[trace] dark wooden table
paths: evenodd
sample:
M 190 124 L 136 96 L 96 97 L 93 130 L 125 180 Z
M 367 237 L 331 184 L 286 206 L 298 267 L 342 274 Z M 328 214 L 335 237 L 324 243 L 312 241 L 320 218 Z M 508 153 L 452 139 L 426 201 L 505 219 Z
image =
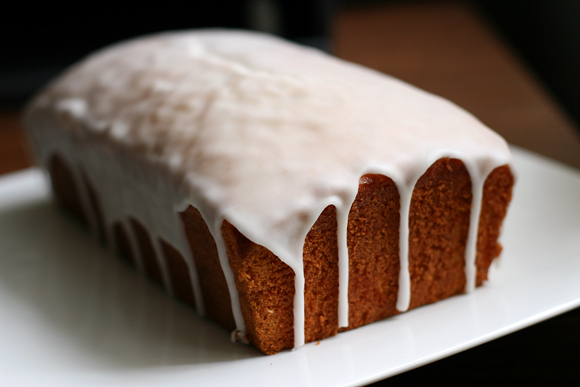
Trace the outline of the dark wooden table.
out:
M 490 25 L 474 10 L 460 2 L 418 2 L 393 5 L 369 6 L 341 11 L 337 16 L 334 35 L 335 51 L 338 56 L 393 75 L 427 90 L 446 97 L 464 107 L 501 134 L 511 143 L 531 150 L 580 169 L 580 137 L 571 122 L 511 50 L 494 32 Z M 555 318 L 473 349 L 381 382 L 380 385 L 407 385 L 411 382 L 463 382 L 487 384 L 496 383 L 508 384 L 528 382 L 535 384 L 569 384 L 580 381 L 580 371 L 576 371 L 580 351 L 580 308 Z M 0 175 L 31 166 L 26 150 L 17 111 L 3 110 L 0 114 Z

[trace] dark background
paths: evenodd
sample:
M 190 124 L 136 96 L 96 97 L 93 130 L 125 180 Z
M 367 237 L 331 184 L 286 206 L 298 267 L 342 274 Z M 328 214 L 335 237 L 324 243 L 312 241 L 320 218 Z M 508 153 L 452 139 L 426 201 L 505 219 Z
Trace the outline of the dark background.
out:
M 332 19 L 334 14 L 342 8 L 389 2 L 411 2 L 415 0 L 215 0 L 211 1 L 135 3 L 131 8 L 121 2 L 113 6 L 94 3 L 79 3 L 75 6 L 66 6 L 51 2 L 44 5 L 12 4 L 13 8 L 4 7 L 4 19 L 0 26 L 0 109 L 17 107 L 45 82 L 70 64 L 94 50 L 120 40 L 148 33 L 166 30 L 207 27 L 247 28 L 269 31 L 300 42 L 332 51 Z M 457 0 L 469 3 L 480 12 L 514 50 L 578 125 L 580 118 L 580 74 L 580 1 L 576 0 Z

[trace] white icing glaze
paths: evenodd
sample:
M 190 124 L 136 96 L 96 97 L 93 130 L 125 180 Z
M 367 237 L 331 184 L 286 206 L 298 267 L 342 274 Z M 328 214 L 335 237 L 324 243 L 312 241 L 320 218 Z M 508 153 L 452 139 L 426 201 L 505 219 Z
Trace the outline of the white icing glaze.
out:
M 225 218 L 250 240 L 269 249 L 295 271 L 294 327 L 296 348 L 304 343 L 304 279 L 302 255 L 305 237 L 323 209 L 332 204 L 337 208 L 339 263 L 339 326 L 348 326 L 348 254 L 346 241 L 348 214 L 357 192 L 360 176 L 375 172 L 392 178 L 400 192 L 400 270 L 397 308 L 404 312 L 410 303 L 410 281 L 408 269 L 408 216 L 414 184 L 430 165 L 442 156 L 462 159 L 472 179 L 473 201 L 465 266 L 468 292 L 475 286 L 475 251 L 483 182 L 492 169 L 510 162 L 511 157 L 505 141 L 466 112 L 451 103 L 385 75 L 331 57 L 323 53 L 257 33 L 211 30 L 160 34 L 115 45 L 93 55 L 69 70 L 30 103 L 26 120 L 41 160 L 46 160 L 54 153 L 69 155 L 70 161 L 87 172 L 103 198 L 103 212 L 109 230 L 114 222 L 133 217 L 146 225 L 157 247 L 161 237 L 176 248 L 186 260 L 190 269 L 198 310 L 203 314 L 203 300 L 193 260 L 177 214 L 191 204 L 199 210 L 213 235 L 230 292 L 238 336 L 242 336 L 245 328 L 237 293 L 220 230 Z M 166 287 L 171 290 L 171 280 L 162 255 L 157 253 Z M 120 197 L 116 188 L 125 187 Z

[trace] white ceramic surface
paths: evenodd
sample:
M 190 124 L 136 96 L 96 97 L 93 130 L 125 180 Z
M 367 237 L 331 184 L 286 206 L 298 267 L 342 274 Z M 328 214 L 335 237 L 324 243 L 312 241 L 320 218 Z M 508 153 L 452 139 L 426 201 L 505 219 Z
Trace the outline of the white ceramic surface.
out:
M 471 294 L 456 297 L 360 328 L 296 350 L 265 357 L 253 348 L 229 342 L 229 333 L 197 316 L 190 307 L 166 296 L 161 288 L 138 276 L 136 272 L 97 244 L 92 237 L 54 207 L 42 171 L 32 169 L 0 177 L 0 337 L 0 385 L 27 386 L 177 386 L 210 385 L 342 386 L 363 384 L 408 370 L 469 348 L 566 311 L 580 304 L 580 172 L 524 151 L 514 149 L 518 180 L 502 238 L 504 249 L 502 259 L 492 269 L 489 283 Z

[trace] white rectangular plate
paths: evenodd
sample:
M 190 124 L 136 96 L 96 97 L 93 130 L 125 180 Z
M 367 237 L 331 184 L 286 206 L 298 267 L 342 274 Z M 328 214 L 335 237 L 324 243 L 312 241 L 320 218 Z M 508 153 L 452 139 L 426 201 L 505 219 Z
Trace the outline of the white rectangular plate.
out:
M 514 149 L 518 181 L 502 237 L 504 249 L 499 265 L 492 267 L 489 283 L 471 294 L 459 296 L 357 329 L 294 351 L 285 351 L 273 356 L 264 356 L 251 347 L 229 342 L 229 333 L 196 315 L 192 308 L 166 296 L 160 288 L 144 279 L 99 245 L 73 221 L 62 215 L 53 205 L 44 175 L 37 168 L 0 177 L 0 348 L 0 385 L 85 386 L 193 386 L 210 385 L 343 386 L 364 384 L 411 369 L 488 341 L 571 309 L 580 304 L 580 172 L 519 149 Z

